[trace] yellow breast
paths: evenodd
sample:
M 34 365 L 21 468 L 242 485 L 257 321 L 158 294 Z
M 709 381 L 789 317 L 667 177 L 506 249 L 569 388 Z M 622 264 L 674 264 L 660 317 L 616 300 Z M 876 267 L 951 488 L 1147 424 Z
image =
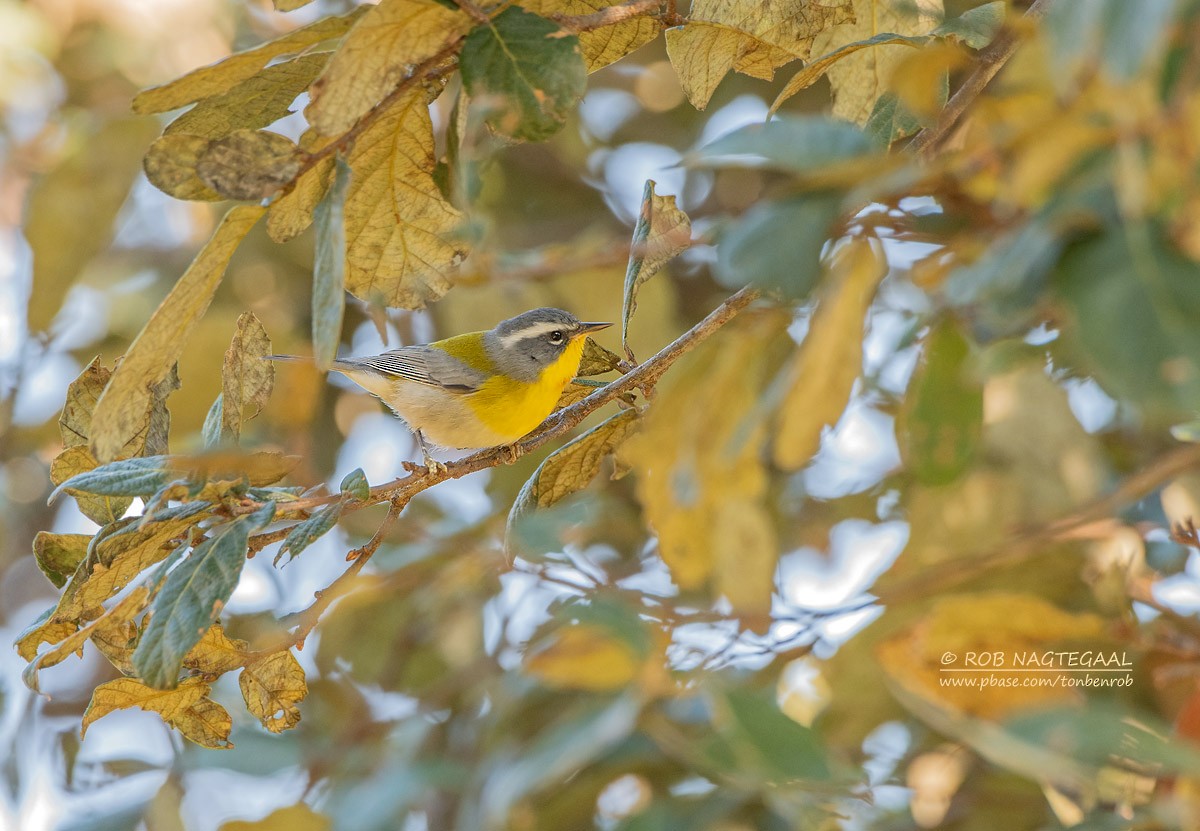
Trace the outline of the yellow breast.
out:
M 549 416 L 567 384 L 573 379 L 578 370 L 585 339 L 581 336 L 570 342 L 557 361 L 544 370 L 536 381 L 526 382 L 498 375 L 487 380 L 480 389 L 468 396 L 471 409 L 487 427 L 511 442 L 527 434 Z

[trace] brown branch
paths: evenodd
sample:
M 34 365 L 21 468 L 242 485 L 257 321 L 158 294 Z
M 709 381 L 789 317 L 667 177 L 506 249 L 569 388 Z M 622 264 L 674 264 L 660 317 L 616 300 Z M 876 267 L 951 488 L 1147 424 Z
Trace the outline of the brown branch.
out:
M 622 4 L 607 7 L 593 13 L 575 16 L 557 14 L 547 15 L 550 19 L 560 24 L 565 30 L 575 33 L 586 32 L 612 25 L 636 17 L 648 15 L 659 10 L 662 4 L 660 0 L 629 0 Z
M 461 10 L 473 19 L 478 23 L 484 25 L 490 24 L 490 19 L 487 13 L 482 9 L 472 0 L 454 0 Z
M 924 129 L 913 138 L 909 145 L 910 149 L 927 158 L 943 146 L 966 111 L 1015 53 L 1021 42 L 1019 33 L 1007 27 L 1000 31 L 991 43 L 978 54 L 976 67 L 946 104 L 935 124 Z M 1043 17 L 1051 0 L 1036 0 L 1025 12 L 1025 18 L 1035 20 Z
M 1186 445 L 1160 456 L 1146 467 L 1128 477 L 1110 493 L 1091 502 L 1063 517 L 1007 538 L 997 547 L 953 562 L 936 564 L 881 590 L 874 591 L 878 603 L 889 604 L 926 596 L 973 579 L 998 568 L 1015 565 L 1030 559 L 1049 543 L 1071 537 L 1079 529 L 1113 515 L 1123 506 L 1141 499 L 1161 486 L 1165 481 L 1200 466 L 1200 445 Z

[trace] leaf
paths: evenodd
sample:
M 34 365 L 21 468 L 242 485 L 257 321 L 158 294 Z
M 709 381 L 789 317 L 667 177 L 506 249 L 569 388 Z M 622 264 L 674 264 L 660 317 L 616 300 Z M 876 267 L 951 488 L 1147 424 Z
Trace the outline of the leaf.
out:
M 54 618 L 55 606 L 44 611 L 39 617 L 17 636 L 13 643 L 20 657 L 27 661 L 32 661 L 37 655 L 39 646 L 43 643 L 56 644 L 73 635 L 79 628 L 78 624 L 72 621 L 58 620 Z
M 776 118 L 764 124 L 752 124 L 733 131 L 704 146 L 687 157 L 688 164 L 699 166 L 724 166 L 730 164 L 732 158 L 754 157 L 754 167 L 760 166 L 792 173 L 807 174 L 806 178 L 817 178 L 828 183 L 831 167 L 844 166 L 848 162 L 860 161 L 877 153 L 878 147 L 863 131 L 851 124 L 819 116 L 789 116 Z M 854 168 L 849 172 L 847 185 L 857 181 L 860 170 Z
M 324 815 L 316 812 L 304 803 L 276 810 L 262 819 L 257 821 L 231 820 L 222 824 L 217 831 L 329 831 L 332 827 L 331 821 Z
M 272 0 L 272 4 L 276 11 L 283 12 L 289 12 L 304 7 L 314 0 Z
M 324 506 L 307 518 L 291 528 L 280 547 L 276 557 L 276 563 L 285 552 L 291 555 L 289 559 L 293 559 L 314 542 L 334 527 L 341 515 L 343 505 L 339 502 Z
M 120 519 L 132 503 L 132 497 L 95 496 L 79 490 L 65 488 L 64 483 L 74 477 L 88 473 L 96 469 L 97 463 L 87 446 L 75 446 L 67 448 L 51 462 L 50 473 L 51 480 L 75 499 L 81 512 L 90 519 L 100 525 L 105 525 Z M 54 499 L 58 490 L 51 494 L 50 500 Z
M 370 497 L 370 487 L 365 475 L 361 468 L 357 468 L 345 476 L 340 485 L 341 492 L 348 495 L 361 502 L 367 501 Z
M 760 621 L 767 620 L 771 609 L 776 567 L 780 548 L 772 521 L 766 509 L 755 500 L 734 497 L 717 506 L 713 523 L 714 581 L 716 590 L 726 597 L 736 614 L 754 616 Z
M 328 372 L 336 356 L 342 333 L 345 299 L 346 240 L 344 217 L 344 203 L 352 172 L 343 159 L 337 158 L 333 186 L 314 211 L 316 234 L 312 304 L 312 330 L 314 359 L 318 369 Z
M 204 675 L 217 676 L 243 666 L 247 659 L 247 641 L 229 639 L 220 623 L 215 623 L 208 628 L 192 650 L 183 658 L 183 666 Z
M 885 92 L 878 99 L 864 127 L 864 131 L 882 144 L 889 146 L 896 141 L 913 135 L 921 129 L 921 122 L 899 102 L 898 98 L 894 92 Z
M 586 337 L 579 369 L 576 374 L 577 377 L 588 377 L 598 375 L 617 370 L 620 365 L 621 359 L 617 354 L 596 343 L 591 337 Z
M 932 35 L 959 42 L 973 50 L 980 50 L 991 42 L 1004 21 L 1006 13 L 1006 3 L 1002 0 L 995 0 L 969 9 L 959 16 L 946 21 L 933 30 Z
M 578 37 L 562 32 L 557 24 L 517 7 L 509 7 L 491 19 L 490 23 L 473 29 L 465 41 L 460 58 L 460 68 L 465 89 L 475 102 L 489 107 L 488 124 L 500 135 L 531 141 L 545 140 L 562 128 L 568 113 L 581 98 L 586 88 L 586 68 L 583 62 Z
M 443 295 L 449 288 L 448 274 L 465 257 L 465 247 L 452 238 L 463 216 L 444 200 L 431 174 L 435 165 L 434 144 L 426 90 L 418 89 L 400 98 L 360 135 L 346 161 L 353 172 L 345 197 L 346 287 L 353 295 L 368 301 L 380 300 L 390 307 L 419 308 Z
M 122 628 L 142 611 L 149 602 L 149 588 L 139 585 L 99 617 L 71 633 L 52 647 L 34 658 L 24 670 L 22 676 L 24 683 L 35 692 L 39 691 L 38 672 L 42 669 L 57 665 L 71 655 L 80 651 L 93 634 L 103 635 L 112 630 Z M 48 633 L 52 631 L 56 634 L 64 629 L 60 624 L 53 624 L 51 629 L 42 629 L 37 631 Z M 22 638 L 22 647 L 28 643 Z M 29 651 L 24 649 L 23 656 Z
M 330 52 L 320 52 L 304 55 L 272 65 L 221 93 L 204 99 L 168 125 L 163 135 L 184 134 L 215 140 L 244 129 L 256 130 L 267 127 L 292 112 L 291 105 L 302 92 L 310 86 L 330 58 Z
M 560 629 L 546 647 L 526 656 L 524 664 L 526 671 L 547 686 L 559 689 L 601 692 L 620 689 L 634 680 L 640 670 L 641 656 L 626 643 L 602 628 L 586 624 L 578 624 Z
M 279 733 L 296 726 L 301 717 L 297 704 L 306 697 L 308 691 L 303 668 L 289 649 L 248 664 L 239 676 L 239 683 L 247 708 L 270 732 Z
M 237 53 L 213 64 L 193 71 L 167 84 L 142 91 L 133 100 L 133 111 L 139 114 L 166 112 L 224 92 L 257 74 L 274 59 L 289 54 L 297 54 L 323 41 L 342 36 L 366 9 L 359 8 L 345 15 L 324 17 L 309 25 L 295 30 L 255 48 Z
M 118 457 L 123 446 L 146 427 L 152 387 L 168 377 L 191 331 L 210 303 L 230 258 L 240 241 L 265 210 L 258 206 L 237 206 L 227 213 L 209 241 L 157 309 L 129 348 L 96 406 L 92 420 L 91 450 L 98 461 L 108 462 Z
M 150 620 L 144 629 L 133 659 L 138 674 L 152 687 L 165 689 L 176 686 L 183 659 L 199 641 L 205 631 L 218 617 L 236 586 L 245 562 L 249 536 L 269 522 L 274 511 L 274 503 L 269 503 L 262 510 L 209 530 L 209 539 L 199 545 L 169 574 L 154 603 Z
M 264 130 L 238 130 L 225 137 L 211 142 L 198 158 L 196 171 L 201 181 L 223 197 L 240 200 L 258 200 L 268 197 L 296 177 L 302 165 L 302 152 L 296 144 L 284 136 Z
M 735 749 L 745 752 L 754 768 L 762 770 L 770 780 L 780 781 L 803 780 L 825 780 L 831 777 L 823 749 L 813 732 L 785 715 L 771 696 L 755 690 L 730 687 L 717 701 L 724 716 L 723 733 Z
M 59 418 L 59 430 L 64 449 L 87 444 L 90 437 L 92 414 L 99 399 L 113 372 L 102 365 L 99 357 L 95 357 L 68 387 L 66 399 Z
M 92 536 L 84 534 L 57 534 L 39 530 L 33 541 L 33 550 L 38 567 L 56 588 L 61 588 L 85 556 Z
M 270 338 L 254 312 L 245 312 L 238 317 L 234 338 L 224 357 L 222 373 L 223 384 L 222 401 L 222 429 L 237 441 L 240 436 L 245 407 L 253 407 L 253 412 L 245 417 L 245 421 L 255 417 L 268 402 L 274 383 L 274 364 L 265 358 L 272 353 Z
M 182 200 L 205 201 L 219 201 L 223 197 L 202 181 L 196 171 L 200 158 L 210 145 L 211 141 L 203 137 L 177 133 L 163 136 L 153 142 L 146 154 L 143 163 L 143 168 L 148 180 L 156 187 L 169 195 Z
M 267 230 L 269 237 L 278 244 L 289 241 L 305 231 L 314 220 L 314 212 L 325 196 L 335 172 L 335 157 L 325 156 L 299 175 L 288 189 L 276 196 L 269 207 Z M 301 147 L 309 153 L 319 149 L 316 142 L 306 141 L 311 131 L 301 137 Z
M 655 184 L 653 180 L 646 180 L 642 203 L 634 231 L 624 285 L 622 319 L 622 345 L 628 357 L 632 360 L 633 354 L 628 345 L 628 324 L 637 307 L 637 294 L 641 285 L 656 273 L 671 259 L 691 245 L 691 223 L 686 213 L 676 207 L 675 196 L 659 196 L 654 192 Z
M 221 442 L 223 415 L 223 398 L 220 392 L 210 407 L 203 423 L 201 432 L 204 450 L 212 450 L 218 447 Z
M 326 69 L 312 87 L 312 103 L 305 110 L 306 119 L 322 135 L 331 136 L 345 132 L 382 99 L 418 64 L 435 55 L 470 29 L 471 19 L 456 8 L 450 8 L 432 0 L 383 0 L 379 4 L 369 7 L 347 35 Z
M 619 60 L 642 46 L 654 41 L 662 29 L 662 22 L 650 16 L 639 16 L 578 34 L 582 55 L 589 74 Z M 525 10 L 546 17 L 556 14 L 571 16 L 588 15 L 619 4 L 619 0 L 526 0 L 520 4 Z
M 974 457 L 983 433 L 983 384 L 971 374 L 969 343 L 959 331 L 953 320 L 945 319 L 934 326 L 927 337 L 922 365 L 916 371 L 904 400 L 897 428 L 900 450 L 907 470 L 922 484 L 943 485 L 955 480 L 967 469 Z
M 687 25 L 666 31 L 667 52 L 688 98 L 697 109 L 704 109 L 720 81 L 732 69 L 769 81 L 778 67 L 809 54 L 815 37 L 822 31 L 854 18 L 849 0 L 835 0 L 818 4 L 800 0 L 773 0 L 769 2 L 724 2 L 720 0 L 699 0 L 693 4 Z
M 51 502 L 63 491 L 69 489 L 105 496 L 147 496 L 160 489 L 177 470 L 170 456 L 151 456 L 120 460 L 72 476 L 60 484 L 50 495 Z
M 835 425 L 849 401 L 853 386 L 862 369 L 862 344 L 865 317 L 875 294 L 876 287 L 886 273 L 887 265 L 879 251 L 867 241 L 855 240 L 835 253 L 829 264 L 830 283 L 813 314 L 808 333 L 782 377 L 784 395 L 776 415 L 777 423 L 773 452 L 774 463 L 786 470 L 796 470 L 808 463 L 819 447 L 822 430 L 827 425 Z
M 739 288 L 749 283 L 796 298 L 804 298 L 816 283 L 820 273 L 821 253 L 842 210 L 842 194 L 826 191 L 790 198 L 779 202 L 767 201 L 758 203 L 722 234 L 719 240 L 715 270 L 718 281 L 729 288 Z
M 889 44 L 900 45 L 918 48 L 928 43 L 928 37 L 899 35 L 892 32 L 882 32 L 864 40 L 846 43 L 817 59 L 808 63 L 790 79 L 777 96 L 771 106 L 770 113 L 775 113 L 785 101 L 817 82 L 839 61 L 861 50 Z
M 211 685 L 199 679 L 187 679 L 174 689 L 164 691 L 147 686 L 133 678 L 120 678 L 97 686 L 82 720 L 81 735 L 85 735 L 89 726 L 101 717 L 115 711 L 135 707 L 160 714 L 164 722 L 178 730 L 186 738 L 204 747 L 223 749 L 233 748 L 227 739 L 233 723 L 227 712 L 218 704 L 210 699 Z
M 23 231 L 33 255 L 33 289 L 29 296 L 27 320 L 31 332 L 46 331 L 70 288 L 90 261 L 105 249 L 113 235 L 115 221 L 137 173 L 139 161 L 153 135 L 154 125 L 136 117 L 104 121 L 94 132 L 80 138 L 79 147 L 34 184 L 30 190 Z
M 896 65 L 909 53 L 908 48 L 894 43 L 886 43 L 841 56 L 826 69 L 833 92 L 833 116 L 864 125 L 872 112 L 876 101 L 887 89 Z M 942 13 L 942 0 L 917 0 L 910 2 L 895 0 L 853 0 L 855 22 L 845 22 L 819 35 L 813 43 L 813 51 L 824 56 L 848 45 L 866 41 L 883 34 L 904 37 L 926 35 L 937 25 Z

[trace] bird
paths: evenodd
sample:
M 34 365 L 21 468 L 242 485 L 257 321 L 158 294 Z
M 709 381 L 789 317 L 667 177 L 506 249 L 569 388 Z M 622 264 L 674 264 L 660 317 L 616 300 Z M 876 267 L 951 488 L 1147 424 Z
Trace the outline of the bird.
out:
M 385 403 L 413 431 L 427 470 L 445 469 L 431 454 L 431 446 L 452 449 L 480 449 L 506 446 L 532 431 L 550 415 L 565 388 L 578 372 L 587 336 L 613 325 L 608 322 L 583 322 L 562 308 L 537 308 L 498 323 L 492 330 L 472 332 L 421 345 L 403 346 L 374 356 L 336 358 L 331 367 Z M 270 355 L 269 360 L 307 360 L 290 355 Z

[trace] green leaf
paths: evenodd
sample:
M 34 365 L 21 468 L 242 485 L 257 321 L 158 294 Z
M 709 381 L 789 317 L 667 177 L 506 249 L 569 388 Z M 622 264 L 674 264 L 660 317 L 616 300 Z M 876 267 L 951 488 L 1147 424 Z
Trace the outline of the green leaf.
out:
M 276 563 L 286 553 L 290 554 L 289 560 L 293 559 L 314 542 L 334 527 L 337 523 L 342 511 L 341 502 L 324 506 L 306 519 L 292 527 L 281 545 L 276 556 Z
M 345 197 L 352 173 L 345 161 L 338 157 L 333 185 L 314 211 L 315 235 L 314 278 L 312 298 L 312 331 L 314 360 L 319 369 L 327 372 L 336 356 L 342 333 L 345 299 L 346 242 L 343 215 Z
M 624 284 L 622 318 L 622 345 L 628 357 L 633 361 L 633 354 L 628 345 L 628 324 L 637 307 L 637 294 L 641 285 L 658 271 L 671 259 L 691 245 L 691 223 L 686 213 L 676 207 L 675 196 L 659 196 L 654 192 L 655 182 L 648 179 L 644 186 L 643 200 L 634 230 Z
M 966 471 L 974 457 L 983 432 L 983 385 L 972 373 L 970 347 L 953 320 L 945 319 L 933 327 L 926 340 L 923 362 L 917 371 L 905 397 L 897 431 L 906 468 L 922 484 L 944 486 Z
M 493 109 L 486 122 L 497 132 L 508 137 L 533 141 L 545 140 L 562 128 L 568 113 L 582 96 L 586 88 L 586 71 L 577 37 L 563 32 L 557 24 L 516 7 L 509 7 L 491 20 L 489 24 L 477 27 L 467 36 L 460 58 L 461 73 L 467 92 L 477 102 L 487 102 Z
M 728 718 L 727 730 L 721 731 L 730 742 L 735 752 L 745 753 L 752 765 L 774 779 L 783 780 L 824 780 L 829 778 L 830 773 L 823 749 L 814 733 L 785 715 L 770 694 L 765 694 L 755 690 L 736 688 L 725 691 L 719 702 Z
M 941 287 L 942 295 L 951 305 L 971 308 L 972 314 L 979 315 L 994 334 L 1018 334 L 1031 326 L 1037 297 L 1044 288 L 1047 275 L 1056 262 L 1064 243 L 1044 219 L 1036 218 L 1012 230 L 996 234 L 985 252 L 974 262 L 953 272 Z
M 134 667 L 145 683 L 160 690 L 176 686 L 184 657 L 199 641 L 203 634 L 219 617 L 224 606 L 236 587 L 244 564 L 250 535 L 271 521 L 275 508 L 274 503 L 268 503 L 259 511 L 210 530 L 210 537 L 199 545 L 169 574 L 152 607 L 152 615 L 142 634 L 133 656 Z
M 958 17 L 944 22 L 932 31 L 932 35 L 960 42 L 972 49 L 978 50 L 983 48 L 991 42 L 1004 21 L 1006 13 L 1006 3 L 1002 0 L 995 0 L 968 10 Z
M 353 471 L 344 477 L 340 485 L 340 489 L 342 493 L 346 494 L 359 501 L 367 501 L 370 496 L 370 487 L 364 473 L 360 467 Z
M 274 363 L 266 359 L 272 352 L 270 339 L 254 312 L 244 312 L 237 320 L 236 331 L 229 348 L 225 353 L 222 374 L 223 386 L 221 410 L 222 432 L 231 436 L 235 444 L 240 437 L 243 420 L 249 420 L 258 414 L 269 399 L 274 383 Z M 253 407 L 253 412 L 244 416 L 245 407 Z
M 204 450 L 214 449 L 219 446 L 221 440 L 223 417 L 223 394 L 218 394 L 205 417 L 201 431 Z
M 61 588 L 76 569 L 85 556 L 92 536 L 84 534 L 57 534 L 39 530 L 33 541 L 33 548 L 36 562 L 43 573 L 56 587 Z
M 146 430 L 155 386 L 169 377 L 190 333 L 211 302 L 229 261 L 241 240 L 265 211 L 261 206 L 239 206 L 228 212 L 209 241 L 157 309 L 127 351 L 97 404 L 92 417 L 90 443 L 95 458 L 102 463 L 111 461 L 120 455 L 124 446 L 141 431 Z
M 198 156 L 196 172 L 202 182 L 224 197 L 239 200 L 259 200 L 272 195 L 296 176 L 301 167 L 303 152 L 291 139 L 273 132 L 262 130 L 243 129 L 211 142 Z
M 841 194 L 837 192 L 818 192 L 781 201 L 762 202 L 751 209 L 720 236 L 716 273 L 719 282 L 733 289 L 751 283 L 765 289 L 777 290 L 792 298 L 802 298 L 812 290 L 820 273 L 821 252 L 841 211 Z
M 899 100 L 898 96 L 893 92 L 884 92 L 877 100 L 863 129 L 869 135 L 882 144 L 889 146 L 896 141 L 915 134 L 922 128 L 922 124 Z
M 797 173 L 816 172 L 821 174 L 828 165 L 873 154 L 879 149 L 856 125 L 820 116 L 789 116 L 774 119 L 764 124 L 751 124 L 725 135 L 689 154 L 687 161 L 691 164 L 703 166 L 728 166 L 732 157 L 752 157 L 753 165 Z
M 110 463 L 71 477 L 58 486 L 48 498 L 52 502 L 62 491 L 68 488 L 102 496 L 144 496 L 152 494 L 164 485 L 173 474 L 177 472 L 171 457 L 166 455 L 131 458 Z

